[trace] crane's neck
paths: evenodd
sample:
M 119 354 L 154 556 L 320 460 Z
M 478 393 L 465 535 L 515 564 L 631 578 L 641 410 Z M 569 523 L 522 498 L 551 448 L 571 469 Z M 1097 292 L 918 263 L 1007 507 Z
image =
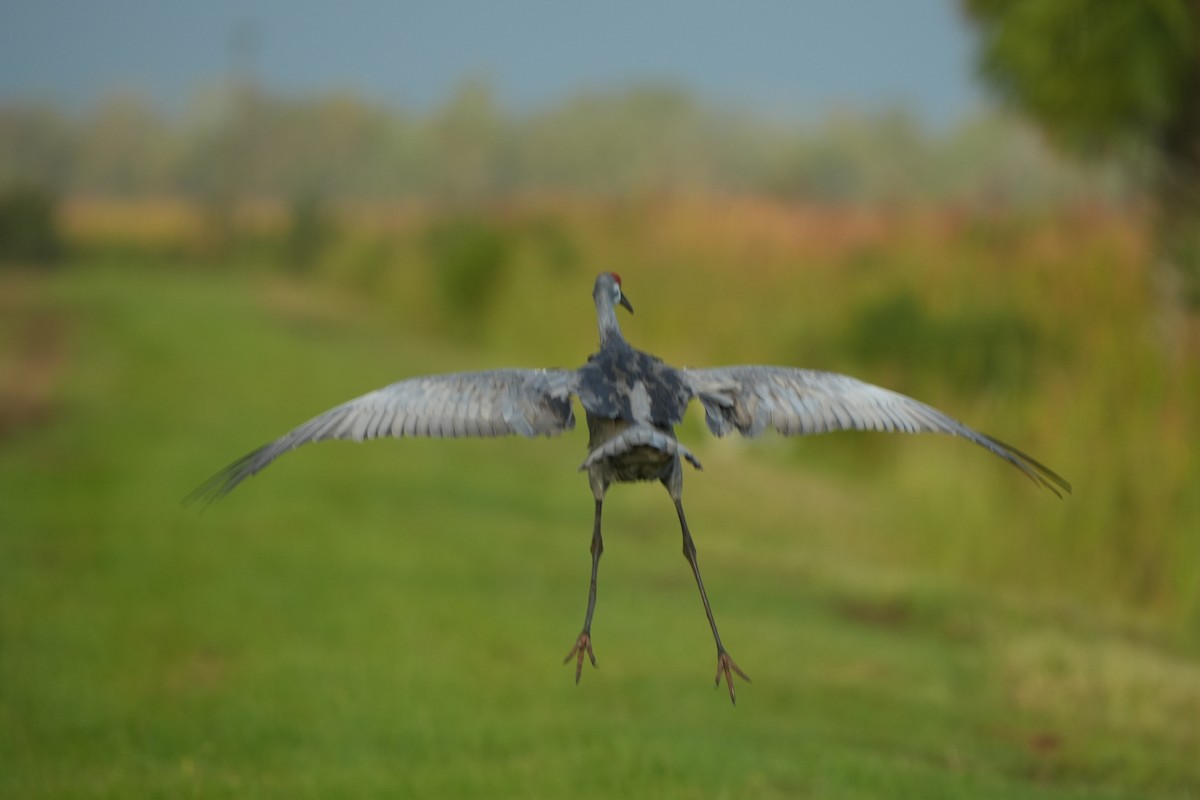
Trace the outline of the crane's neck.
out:
M 610 342 L 617 342 L 624 341 L 611 298 L 605 293 L 597 292 L 594 298 L 595 302 L 601 347 Z

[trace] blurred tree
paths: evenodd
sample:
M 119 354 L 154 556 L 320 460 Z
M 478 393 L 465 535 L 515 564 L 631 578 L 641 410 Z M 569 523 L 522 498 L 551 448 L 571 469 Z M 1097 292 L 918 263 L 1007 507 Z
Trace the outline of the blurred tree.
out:
M 58 202 L 53 193 L 43 188 L 31 185 L 13 187 L 0 194 L 0 263 L 10 263 L 20 265 L 48 266 L 57 262 L 63 253 L 63 242 L 58 222 Z
M 52 108 L 38 104 L 0 105 L 0 187 L 48 186 L 60 188 L 68 185 L 75 173 L 79 138 L 71 128 L 70 121 Z
M 332 214 L 322 194 L 313 191 L 296 194 L 292 199 L 289 211 L 289 222 L 283 244 L 283 259 L 286 266 L 296 275 L 310 272 L 324 254 L 330 244 L 336 237 L 336 225 Z
M 140 197 L 184 194 L 204 208 L 214 251 L 232 242 L 238 206 L 265 201 L 285 206 L 290 200 L 315 191 L 332 205 L 350 200 L 433 199 L 462 212 L 523 191 L 629 194 L 663 191 L 765 192 L 806 202 L 861 204 L 917 202 L 963 203 L 988 198 L 1010 205 L 1068 203 L 1081 196 L 1119 196 L 1123 188 L 1092 168 L 1064 164 L 1030 129 L 998 114 L 975 117 L 947 130 L 928 129 L 902 111 L 840 112 L 809 121 L 772 119 L 738 107 L 707 102 L 680 88 L 656 84 L 584 92 L 524 113 L 504 110 L 485 81 L 468 79 L 443 105 L 426 111 L 390 107 L 344 92 L 299 98 L 244 85 L 221 85 L 196 94 L 179 115 L 143 103 L 136 94 L 115 93 L 79 114 L 67 115 L 33 103 L 0 104 L 0 186 L 47 185 L 62 194 Z
M 491 87 L 486 80 L 480 78 L 467 81 L 460 86 L 443 107 L 437 110 L 430 121 L 431 141 L 436 180 L 434 187 L 442 200 L 454 203 L 472 203 L 501 188 L 503 183 L 504 121 L 496 105 Z
M 243 202 L 251 195 L 255 177 L 264 169 L 257 156 L 270 149 L 259 145 L 265 96 L 253 86 L 233 85 L 209 96 L 197 123 L 192 146 L 188 149 L 182 171 L 185 190 L 200 203 L 205 219 L 205 246 L 214 255 L 227 256 L 238 238 L 238 213 Z
M 77 141 L 72 183 L 85 193 L 109 195 L 166 194 L 171 190 L 176 179 L 173 167 L 178 158 L 179 139 L 159 114 L 139 95 L 126 91 L 107 96 L 93 109 Z
M 926 308 L 918 294 L 905 289 L 872 301 L 850 315 L 840 345 L 855 362 L 878 368 L 892 367 L 911 381 L 925 380 L 930 385 L 949 385 L 965 395 L 985 389 L 992 391 L 1017 391 L 1030 384 L 1038 367 L 1059 355 L 1062 348 L 1049 340 L 1034 323 L 1017 309 L 1003 306 L 975 307 L 955 314 L 937 315 Z
M 483 331 L 484 316 L 505 275 L 513 248 L 513 240 L 510 233 L 482 215 L 459 213 L 445 215 L 430 226 L 425 235 L 425 244 L 434 274 L 435 284 L 445 308 L 453 316 L 463 332 L 472 338 Z
M 519 126 L 518 147 L 521 175 L 538 186 L 557 188 L 580 188 L 586 191 L 623 193 L 667 188 L 682 189 L 744 186 L 750 174 L 770 175 L 772 170 L 755 164 L 782 134 L 747 115 L 706 105 L 681 88 L 662 83 L 608 90 L 588 90 L 533 115 Z
M 962 0 L 966 10 L 982 31 L 981 71 L 1003 98 L 1030 115 L 1061 145 L 1074 153 L 1114 155 L 1136 167 L 1149 166 L 1149 184 L 1158 203 L 1157 233 L 1160 257 L 1177 289 L 1174 294 L 1193 310 L 1200 310 L 1200 4 L 1194 0 L 1138 0 L 1129 3 L 1106 0 Z

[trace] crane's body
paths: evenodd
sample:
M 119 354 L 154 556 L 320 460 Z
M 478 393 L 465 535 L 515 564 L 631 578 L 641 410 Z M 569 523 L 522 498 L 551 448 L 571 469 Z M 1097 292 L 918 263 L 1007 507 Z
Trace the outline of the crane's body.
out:
M 718 651 L 717 684 L 724 677 L 732 700 L 736 699 L 732 674 L 746 678 L 723 646 L 697 564 L 695 548 L 682 506 L 683 461 L 699 469 L 700 463 L 673 433 L 692 399 L 704 406 L 707 425 L 718 437 L 734 431 L 753 438 L 769 427 L 783 434 L 811 434 L 850 429 L 904 432 L 938 432 L 965 438 L 1009 462 L 1038 484 L 1059 495 L 1071 488 L 1064 479 L 1026 454 L 909 397 L 840 374 L 773 366 L 740 366 L 705 369 L 677 369 L 629 345 L 622 337 L 615 310 L 619 304 L 633 312 L 616 273 L 601 273 L 593 289 L 601 347 L 578 370 L 514 369 L 427 376 L 400 382 L 339 405 L 228 466 L 196 490 L 192 497 L 219 498 L 287 451 L 318 440 L 415 436 L 442 437 L 516 435 L 554 435 L 575 427 L 571 398 L 577 398 L 584 410 L 589 434 L 587 459 L 582 463 L 595 499 L 591 580 L 584 626 L 566 660 L 575 659 L 578 683 L 585 654 L 595 666 L 590 631 L 595 606 L 598 566 L 603 547 L 601 520 L 605 493 L 614 482 L 660 481 L 671 496 L 680 522 L 684 554 L 693 572 Z

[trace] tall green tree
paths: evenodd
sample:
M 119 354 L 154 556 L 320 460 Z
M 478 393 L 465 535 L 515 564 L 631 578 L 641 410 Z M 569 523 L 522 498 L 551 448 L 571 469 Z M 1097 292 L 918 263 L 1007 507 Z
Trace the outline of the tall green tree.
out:
M 1116 156 L 1141 168 L 1157 205 L 1158 252 L 1182 300 L 1194 311 L 1200 311 L 1200 0 L 961 0 L 969 16 L 977 23 L 982 35 L 981 69 L 984 76 L 1005 100 L 1034 119 L 1063 148 L 1079 154 Z

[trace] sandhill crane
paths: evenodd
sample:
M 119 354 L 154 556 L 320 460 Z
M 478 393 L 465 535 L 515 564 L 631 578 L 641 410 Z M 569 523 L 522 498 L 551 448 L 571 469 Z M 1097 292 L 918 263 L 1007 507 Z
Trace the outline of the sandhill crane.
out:
M 517 434 L 528 437 L 557 434 L 575 427 L 571 399 L 576 397 L 584 409 L 589 432 L 588 454 L 580 469 L 587 472 L 594 499 L 594 521 L 591 542 L 591 576 L 583 628 L 563 663 L 575 662 L 575 681 L 579 683 L 585 656 L 596 666 L 590 632 L 596 603 L 598 566 L 603 549 L 601 518 L 605 494 L 613 482 L 660 481 L 674 503 L 682 533 L 683 553 L 693 573 L 717 649 L 716 686 L 724 678 L 732 702 L 736 702 L 733 673 L 749 681 L 723 645 L 704 586 L 682 502 L 683 460 L 698 469 L 701 463 L 674 435 L 691 399 L 701 402 L 710 431 L 719 437 L 734 431 L 753 438 L 770 427 L 783 434 L 813 434 L 852 429 L 913 433 L 934 432 L 961 437 L 994 453 L 1058 496 L 1071 490 L 1067 481 L 1029 455 L 971 428 L 922 402 L 841 374 L 775 366 L 731 366 L 707 369 L 673 368 L 654 356 L 631 347 L 622 336 L 616 313 L 618 304 L 633 312 L 617 273 L 602 273 L 592 289 L 600 338 L 599 350 L 579 369 L 508 369 L 427 376 L 401 381 L 339 405 L 239 459 L 201 485 L 190 498 L 219 499 L 283 454 L 302 445 L 328 439 L 364 440 L 385 437 L 475 437 Z

